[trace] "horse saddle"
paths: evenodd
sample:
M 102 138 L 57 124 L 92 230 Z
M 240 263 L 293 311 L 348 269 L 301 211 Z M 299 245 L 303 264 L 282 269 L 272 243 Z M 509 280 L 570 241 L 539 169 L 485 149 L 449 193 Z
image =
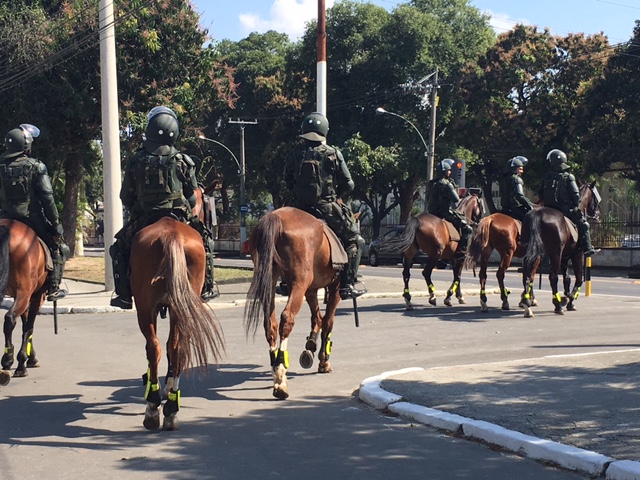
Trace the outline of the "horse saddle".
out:
M 569 218 L 565 216 L 565 221 L 569 230 L 571 237 L 573 243 L 578 243 L 579 238 L 579 234 L 576 226 Z
M 51 253 L 49 248 L 45 242 L 39 237 L 38 236 L 38 240 L 43 248 L 45 253 L 45 267 L 47 271 L 53 271 L 53 263 Z
M 341 242 L 335 233 L 329 228 L 327 224 L 323 222 L 324 233 L 328 240 L 330 245 L 331 256 L 332 264 L 333 268 L 337 270 L 342 270 L 348 262 L 347 254 Z
M 459 242 L 461 238 L 460 234 L 453 224 L 450 222 L 444 219 L 442 219 L 449 232 L 450 237 L 452 241 Z

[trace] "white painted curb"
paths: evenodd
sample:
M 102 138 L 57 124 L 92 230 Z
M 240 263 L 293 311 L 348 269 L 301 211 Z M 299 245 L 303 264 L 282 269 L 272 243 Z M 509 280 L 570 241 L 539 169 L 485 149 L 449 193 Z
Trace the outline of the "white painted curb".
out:
M 402 401 L 402 397 L 384 390 L 380 386 L 380 382 L 388 377 L 425 369 L 417 367 L 413 367 L 400 370 L 387 372 L 366 379 L 361 383 L 358 396 L 361 401 L 379 410 L 387 410 L 400 416 L 426 425 L 498 446 L 519 455 L 538 460 L 551 462 L 565 469 L 583 472 L 611 480 L 640 480 L 640 462 L 625 460 L 619 461 L 598 453 L 563 444 L 526 435 L 488 422 L 470 419 L 462 416 Z

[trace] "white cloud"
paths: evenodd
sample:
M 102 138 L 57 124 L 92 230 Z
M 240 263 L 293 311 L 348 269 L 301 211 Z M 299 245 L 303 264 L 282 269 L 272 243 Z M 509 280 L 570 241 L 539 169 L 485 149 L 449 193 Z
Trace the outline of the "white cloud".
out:
M 503 33 L 512 29 L 517 24 L 521 24 L 528 25 L 532 23 L 528 20 L 523 18 L 514 18 L 509 15 L 505 13 L 496 13 L 489 10 L 485 10 L 484 13 L 490 15 L 490 23 L 491 27 L 495 30 L 497 34 Z
M 259 14 L 249 13 L 240 14 L 239 19 L 242 26 L 246 34 L 253 32 L 258 32 L 263 33 L 269 30 L 273 30 L 288 34 L 292 40 L 298 39 L 304 32 L 306 22 L 317 18 L 318 8 L 318 4 L 317 0 L 275 0 L 269 11 L 269 18 L 261 18 Z M 335 0 L 326 0 L 326 9 L 330 8 L 335 2 Z

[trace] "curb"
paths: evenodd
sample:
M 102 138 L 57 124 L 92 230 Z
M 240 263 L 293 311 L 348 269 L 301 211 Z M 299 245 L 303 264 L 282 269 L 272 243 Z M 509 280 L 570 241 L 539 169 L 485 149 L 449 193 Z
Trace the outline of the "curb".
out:
M 388 377 L 425 369 L 418 367 L 413 367 L 400 370 L 386 372 L 363 380 L 358 391 L 358 399 L 380 411 L 388 411 L 405 418 L 472 440 L 480 441 L 502 448 L 518 455 L 536 460 L 547 461 L 566 469 L 585 473 L 609 480 L 640 480 L 640 461 L 618 460 L 598 453 L 527 435 L 484 421 L 472 419 L 431 408 L 404 402 L 402 397 L 382 389 L 379 383 Z

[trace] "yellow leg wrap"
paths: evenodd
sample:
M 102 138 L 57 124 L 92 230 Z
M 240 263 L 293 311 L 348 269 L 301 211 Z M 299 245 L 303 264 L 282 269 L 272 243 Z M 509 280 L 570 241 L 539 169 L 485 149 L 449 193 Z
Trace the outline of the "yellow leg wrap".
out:
M 181 393 L 179 389 L 177 392 L 170 391 L 168 395 L 168 400 L 176 402 L 178 406 L 178 410 L 180 407 Z
M 26 349 L 26 355 L 29 356 L 31 355 L 32 347 L 32 345 L 31 336 L 27 342 Z
M 553 297 L 556 301 L 561 302 L 561 296 L 558 291 Z
M 458 290 L 459 286 L 459 282 L 457 281 L 455 281 L 452 286 L 452 292 L 454 293 Z
M 510 292 L 507 288 L 504 288 L 503 291 L 504 295 L 507 296 L 511 293 Z
M 328 340 L 325 347 L 325 353 L 328 357 L 331 353 L 332 345 L 332 341 L 330 340 Z
M 407 294 L 409 293 L 409 289 L 407 288 L 405 288 L 403 292 L 403 293 Z
M 434 285 L 433 284 L 429 284 L 428 288 L 431 293 L 435 292 L 436 289 Z

